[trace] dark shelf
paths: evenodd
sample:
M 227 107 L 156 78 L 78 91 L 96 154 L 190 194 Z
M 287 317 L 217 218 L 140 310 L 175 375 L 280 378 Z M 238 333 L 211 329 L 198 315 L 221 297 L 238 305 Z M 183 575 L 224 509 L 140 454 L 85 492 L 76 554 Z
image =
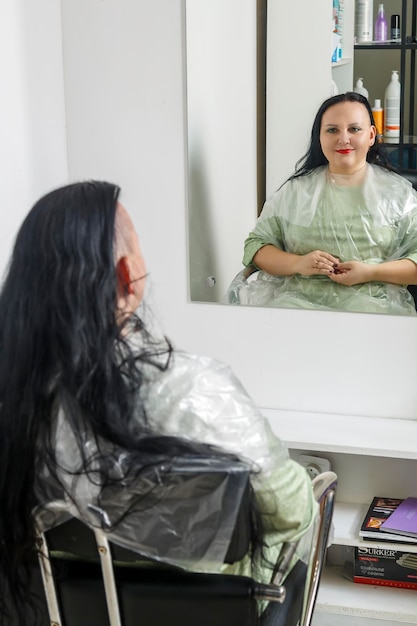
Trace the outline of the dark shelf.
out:
M 403 50 L 401 49 L 410 50 L 417 50 L 417 42 L 400 44 L 398 43 L 384 43 L 373 43 L 365 44 L 367 43 L 357 44 L 354 45 L 354 50 Z
M 382 43 L 368 43 L 370 44 L 363 43 L 354 45 L 354 50 L 382 50 L 380 49 L 389 50 L 402 50 L 402 44 L 398 43 L 386 43 L 380 42 Z M 415 46 L 417 44 L 406 44 L 411 45 Z

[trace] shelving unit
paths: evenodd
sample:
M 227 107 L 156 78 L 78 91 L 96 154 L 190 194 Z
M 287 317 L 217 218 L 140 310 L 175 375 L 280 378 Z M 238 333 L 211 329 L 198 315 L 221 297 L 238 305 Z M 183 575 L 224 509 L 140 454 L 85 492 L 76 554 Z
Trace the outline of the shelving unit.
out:
M 343 562 L 355 546 L 368 547 L 380 547 L 405 550 L 403 543 L 369 541 L 359 538 L 359 529 L 373 496 L 403 497 L 417 493 L 415 478 L 417 474 L 417 421 L 400 419 L 282 411 L 264 409 L 263 413 L 269 420 L 273 429 L 288 445 L 292 457 L 296 459 L 303 453 L 324 457 L 330 460 L 332 469 L 337 473 L 339 481 L 334 516 L 334 534 L 327 565 L 321 582 L 313 624 L 317 626 L 396 626 L 400 624 L 417 624 L 417 591 L 404 589 L 354 583 L 346 577 L 341 566 L 333 563 Z M 417 553 L 417 544 L 406 544 L 406 551 Z
M 414 135 L 415 126 L 414 109 L 415 111 L 416 61 L 417 40 L 416 35 L 417 9 L 417 0 L 411 0 L 411 19 L 409 16 L 410 0 L 401 0 L 401 44 L 372 42 L 368 44 L 354 44 L 354 67 L 359 58 L 357 52 L 362 51 L 378 55 L 384 51 L 397 52 L 399 56 L 399 67 L 391 68 L 399 70 L 401 89 L 400 112 L 400 137 L 396 140 L 384 139 L 386 144 L 398 146 L 398 158 L 394 161 L 400 170 L 416 169 L 416 154 L 414 150 L 417 146 Z M 384 94 L 374 95 L 383 99 Z M 373 98 L 370 98 L 372 104 Z

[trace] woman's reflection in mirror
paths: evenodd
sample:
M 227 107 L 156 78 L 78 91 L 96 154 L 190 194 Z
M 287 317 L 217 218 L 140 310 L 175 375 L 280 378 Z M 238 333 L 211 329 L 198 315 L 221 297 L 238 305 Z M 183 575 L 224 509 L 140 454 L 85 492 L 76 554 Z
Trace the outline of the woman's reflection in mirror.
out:
M 387 151 L 381 138 L 377 136 L 372 111 L 367 99 L 357 93 L 350 92 L 331 97 L 322 103 L 314 120 L 308 152 L 297 162 L 295 172 L 266 202 L 254 228 L 245 241 L 243 264 L 258 269 L 255 280 L 249 281 L 240 274 L 229 290 L 229 301 L 242 304 L 297 308 L 416 315 L 414 301 L 406 286 L 417 282 L 417 194 L 408 181 L 397 173 L 390 164 Z

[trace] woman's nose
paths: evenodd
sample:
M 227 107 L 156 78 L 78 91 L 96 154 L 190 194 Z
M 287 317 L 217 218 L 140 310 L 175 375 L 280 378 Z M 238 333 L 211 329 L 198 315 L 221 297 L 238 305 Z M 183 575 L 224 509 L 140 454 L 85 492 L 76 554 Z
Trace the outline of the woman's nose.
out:
M 339 136 L 339 143 L 343 144 L 350 143 L 350 139 L 349 135 L 347 131 L 342 131 Z

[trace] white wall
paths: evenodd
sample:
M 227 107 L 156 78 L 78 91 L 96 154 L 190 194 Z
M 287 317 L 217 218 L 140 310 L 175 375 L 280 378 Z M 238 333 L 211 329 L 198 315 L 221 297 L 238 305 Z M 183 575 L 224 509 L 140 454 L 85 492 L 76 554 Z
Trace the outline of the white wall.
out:
M 151 274 L 155 308 L 167 333 L 183 348 L 216 356 L 229 362 L 261 406 L 373 416 L 416 417 L 417 395 L 417 325 L 414 319 L 370 315 L 230 307 L 213 304 L 190 304 L 188 298 L 187 253 L 184 34 L 183 1 L 177 0 L 63 0 L 66 97 L 70 177 L 74 179 L 89 177 L 108 178 L 120 183 L 125 193 L 125 202 L 137 225 Z M 297 124 L 296 115 L 288 129 L 290 138 Z M 294 63 L 290 50 L 284 61 Z
M 0 212 L 0 274 L 4 272 L 16 232 L 23 218 L 38 197 L 52 188 L 66 182 L 67 174 L 61 33 L 61 20 L 60 3 L 55 0 L 2 0 L 0 7 L 0 70 L 1 79 L 0 152 L 1 190 L 2 206 Z
M 272 194 L 290 175 L 294 170 L 296 163 L 307 150 L 314 115 L 322 101 L 331 96 L 331 71 L 332 13 L 330 0 L 316 0 L 312 2 L 304 2 L 301 10 L 300 3 L 275 0 L 268 0 L 267 35 L 267 121 L 266 197 Z
M 242 243 L 256 220 L 257 189 L 256 191 L 256 4 L 251 0 L 192 0 L 186 7 L 187 86 L 188 142 L 189 191 L 190 293 L 192 300 L 216 302 L 221 301 L 234 275 L 241 269 Z M 215 286 L 208 285 L 206 279 L 211 276 L 216 278 Z

